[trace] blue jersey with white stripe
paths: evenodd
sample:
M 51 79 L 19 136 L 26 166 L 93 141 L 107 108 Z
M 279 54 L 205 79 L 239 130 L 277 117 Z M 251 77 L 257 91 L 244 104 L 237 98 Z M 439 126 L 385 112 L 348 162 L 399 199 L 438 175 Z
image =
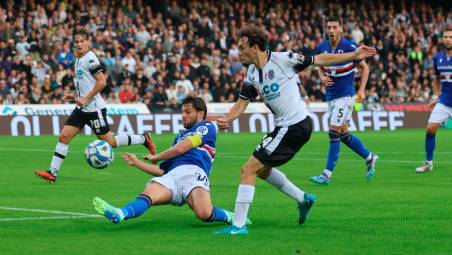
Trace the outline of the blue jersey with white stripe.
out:
M 358 60 L 356 61 L 350 61 L 328 66 L 322 67 L 324 73 L 332 79 L 334 83 L 332 86 L 326 86 L 326 100 L 329 101 L 338 98 L 346 96 L 353 96 L 355 93 L 353 81 L 354 81 L 355 69 L 360 61 Z M 319 44 L 317 48 L 317 53 L 331 53 L 336 54 L 352 52 L 356 50 L 357 46 L 353 42 L 348 40 L 342 37 L 337 47 L 333 49 L 331 46 L 330 40 L 326 40 Z
M 174 145 L 182 141 L 188 137 L 193 135 L 196 133 L 199 135 L 203 143 L 197 147 L 193 148 L 185 153 L 177 157 L 164 161 L 160 164 L 160 168 L 165 171 L 165 174 L 177 167 L 181 165 L 196 165 L 203 169 L 208 177 L 209 176 L 212 166 L 213 161 L 215 156 L 216 148 L 216 128 L 211 122 L 207 121 L 203 121 L 196 124 L 191 128 L 177 135 L 172 145 Z
M 440 81 L 441 85 L 441 91 L 439 99 L 439 103 L 443 104 L 449 107 L 452 107 L 452 56 L 447 56 L 446 51 L 441 51 L 435 55 L 434 60 L 434 65 L 436 73 Z

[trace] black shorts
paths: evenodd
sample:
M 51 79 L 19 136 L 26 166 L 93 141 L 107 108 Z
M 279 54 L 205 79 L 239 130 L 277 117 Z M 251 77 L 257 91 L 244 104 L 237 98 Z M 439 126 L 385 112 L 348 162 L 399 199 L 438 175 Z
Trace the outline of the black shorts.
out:
M 309 141 L 312 131 L 312 123 L 310 117 L 307 117 L 298 123 L 288 127 L 277 127 L 270 133 L 263 137 L 262 142 L 257 147 L 253 153 L 253 156 L 257 158 L 263 165 L 274 167 L 282 165 L 292 159 L 305 143 Z
M 95 112 L 84 112 L 77 106 L 73 111 L 69 118 L 66 120 L 65 125 L 69 125 L 77 127 L 81 129 L 87 124 L 92 128 L 96 135 L 104 135 L 110 131 L 109 125 L 106 118 L 106 108 L 104 108 Z

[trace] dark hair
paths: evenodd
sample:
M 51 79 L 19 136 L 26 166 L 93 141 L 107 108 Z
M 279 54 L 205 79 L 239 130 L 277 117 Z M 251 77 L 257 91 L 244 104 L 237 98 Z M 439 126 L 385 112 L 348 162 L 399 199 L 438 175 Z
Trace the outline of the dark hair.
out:
M 198 97 L 188 96 L 183 100 L 182 105 L 189 104 L 191 104 L 196 111 L 203 111 L 204 113 L 203 120 L 205 120 L 207 115 L 207 106 L 205 102 L 202 98 Z
M 443 32 L 443 36 L 446 32 L 452 32 L 452 26 L 445 28 Z
M 251 47 L 256 44 L 257 44 L 260 50 L 264 51 L 267 49 L 268 41 L 268 32 L 264 29 L 263 28 L 252 25 L 246 25 L 240 29 L 237 34 L 239 38 L 243 37 L 247 37 L 248 39 L 248 43 L 249 47 Z
M 338 22 L 340 27 L 341 25 L 342 27 L 342 23 L 340 18 L 336 16 L 334 16 L 327 18 L 327 19 L 325 24 L 329 22 Z
M 76 36 L 79 35 L 83 37 L 87 40 L 89 39 L 89 32 L 85 29 L 81 28 L 83 29 L 78 30 L 74 32 L 73 36 L 74 40 Z

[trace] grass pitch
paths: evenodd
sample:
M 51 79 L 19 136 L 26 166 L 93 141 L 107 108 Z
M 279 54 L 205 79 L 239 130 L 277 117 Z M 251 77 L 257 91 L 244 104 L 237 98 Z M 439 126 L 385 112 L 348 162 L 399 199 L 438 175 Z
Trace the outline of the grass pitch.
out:
M 318 186 L 309 182 L 308 178 L 321 172 L 324 168 L 329 141 L 326 133 L 314 133 L 310 141 L 292 161 L 279 168 L 301 188 L 317 195 L 318 199 L 306 224 L 301 228 L 297 223 L 298 212 L 296 203 L 262 181 L 258 181 L 255 197 L 249 215 L 254 222 L 248 236 L 215 236 L 213 232 L 226 226 L 220 223 L 210 224 L 198 221 L 188 207 L 158 206 L 152 208 L 142 217 L 115 225 L 102 218 L 96 217 L 91 203 L 94 196 L 99 196 L 117 206 L 124 205 L 142 191 L 150 176 L 123 163 L 119 157 L 121 152 L 146 153 L 144 147 L 138 146 L 115 149 L 115 162 L 105 170 L 92 170 L 84 160 L 83 147 L 95 137 L 78 136 L 72 143 L 56 184 L 51 185 L 34 177 L 33 169 L 47 169 L 57 140 L 54 136 L 30 137 L 0 137 L 0 254 L 228 254 L 452 254 L 452 224 L 452 130 L 442 130 L 438 133 L 433 173 L 415 175 L 414 170 L 424 159 L 424 130 L 404 130 L 395 132 L 354 132 L 368 147 L 379 154 L 375 179 L 370 183 L 365 180 L 365 162 L 344 145 L 330 186 Z M 211 178 L 212 199 L 215 205 L 233 210 L 241 167 L 264 134 L 222 134 L 218 136 L 216 157 Z M 166 149 L 172 143 L 173 135 L 154 135 L 158 149 Z

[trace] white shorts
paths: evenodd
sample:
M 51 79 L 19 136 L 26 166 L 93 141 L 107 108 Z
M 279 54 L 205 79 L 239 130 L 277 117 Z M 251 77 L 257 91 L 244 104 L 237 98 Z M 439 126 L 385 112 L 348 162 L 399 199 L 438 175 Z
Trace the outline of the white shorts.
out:
M 330 125 L 335 126 L 342 126 L 349 120 L 352 115 L 353 109 L 355 103 L 355 99 L 354 96 L 345 96 L 347 97 L 343 97 L 332 100 L 327 102 L 329 111 L 329 119 Z
M 432 112 L 428 121 L 428 123 L 438 123 L 443 124 L 447 122 L 451 117 L 452 119 L 452 108 L 440 103 L 437 103 L 434 108 Z
M 154 182 L 158 183 L 168 188 L 172 193 L 171 204 L 181 206 L 185 204 L 190 193 L 195 187 L 200 187 L 210 192 L 209 184 L 209 180 L 204 170 L 199 167 L 195 165 L 182 165 L 175 168 L 168 173 L 162 176 L 153 178 L 147 184 Z

